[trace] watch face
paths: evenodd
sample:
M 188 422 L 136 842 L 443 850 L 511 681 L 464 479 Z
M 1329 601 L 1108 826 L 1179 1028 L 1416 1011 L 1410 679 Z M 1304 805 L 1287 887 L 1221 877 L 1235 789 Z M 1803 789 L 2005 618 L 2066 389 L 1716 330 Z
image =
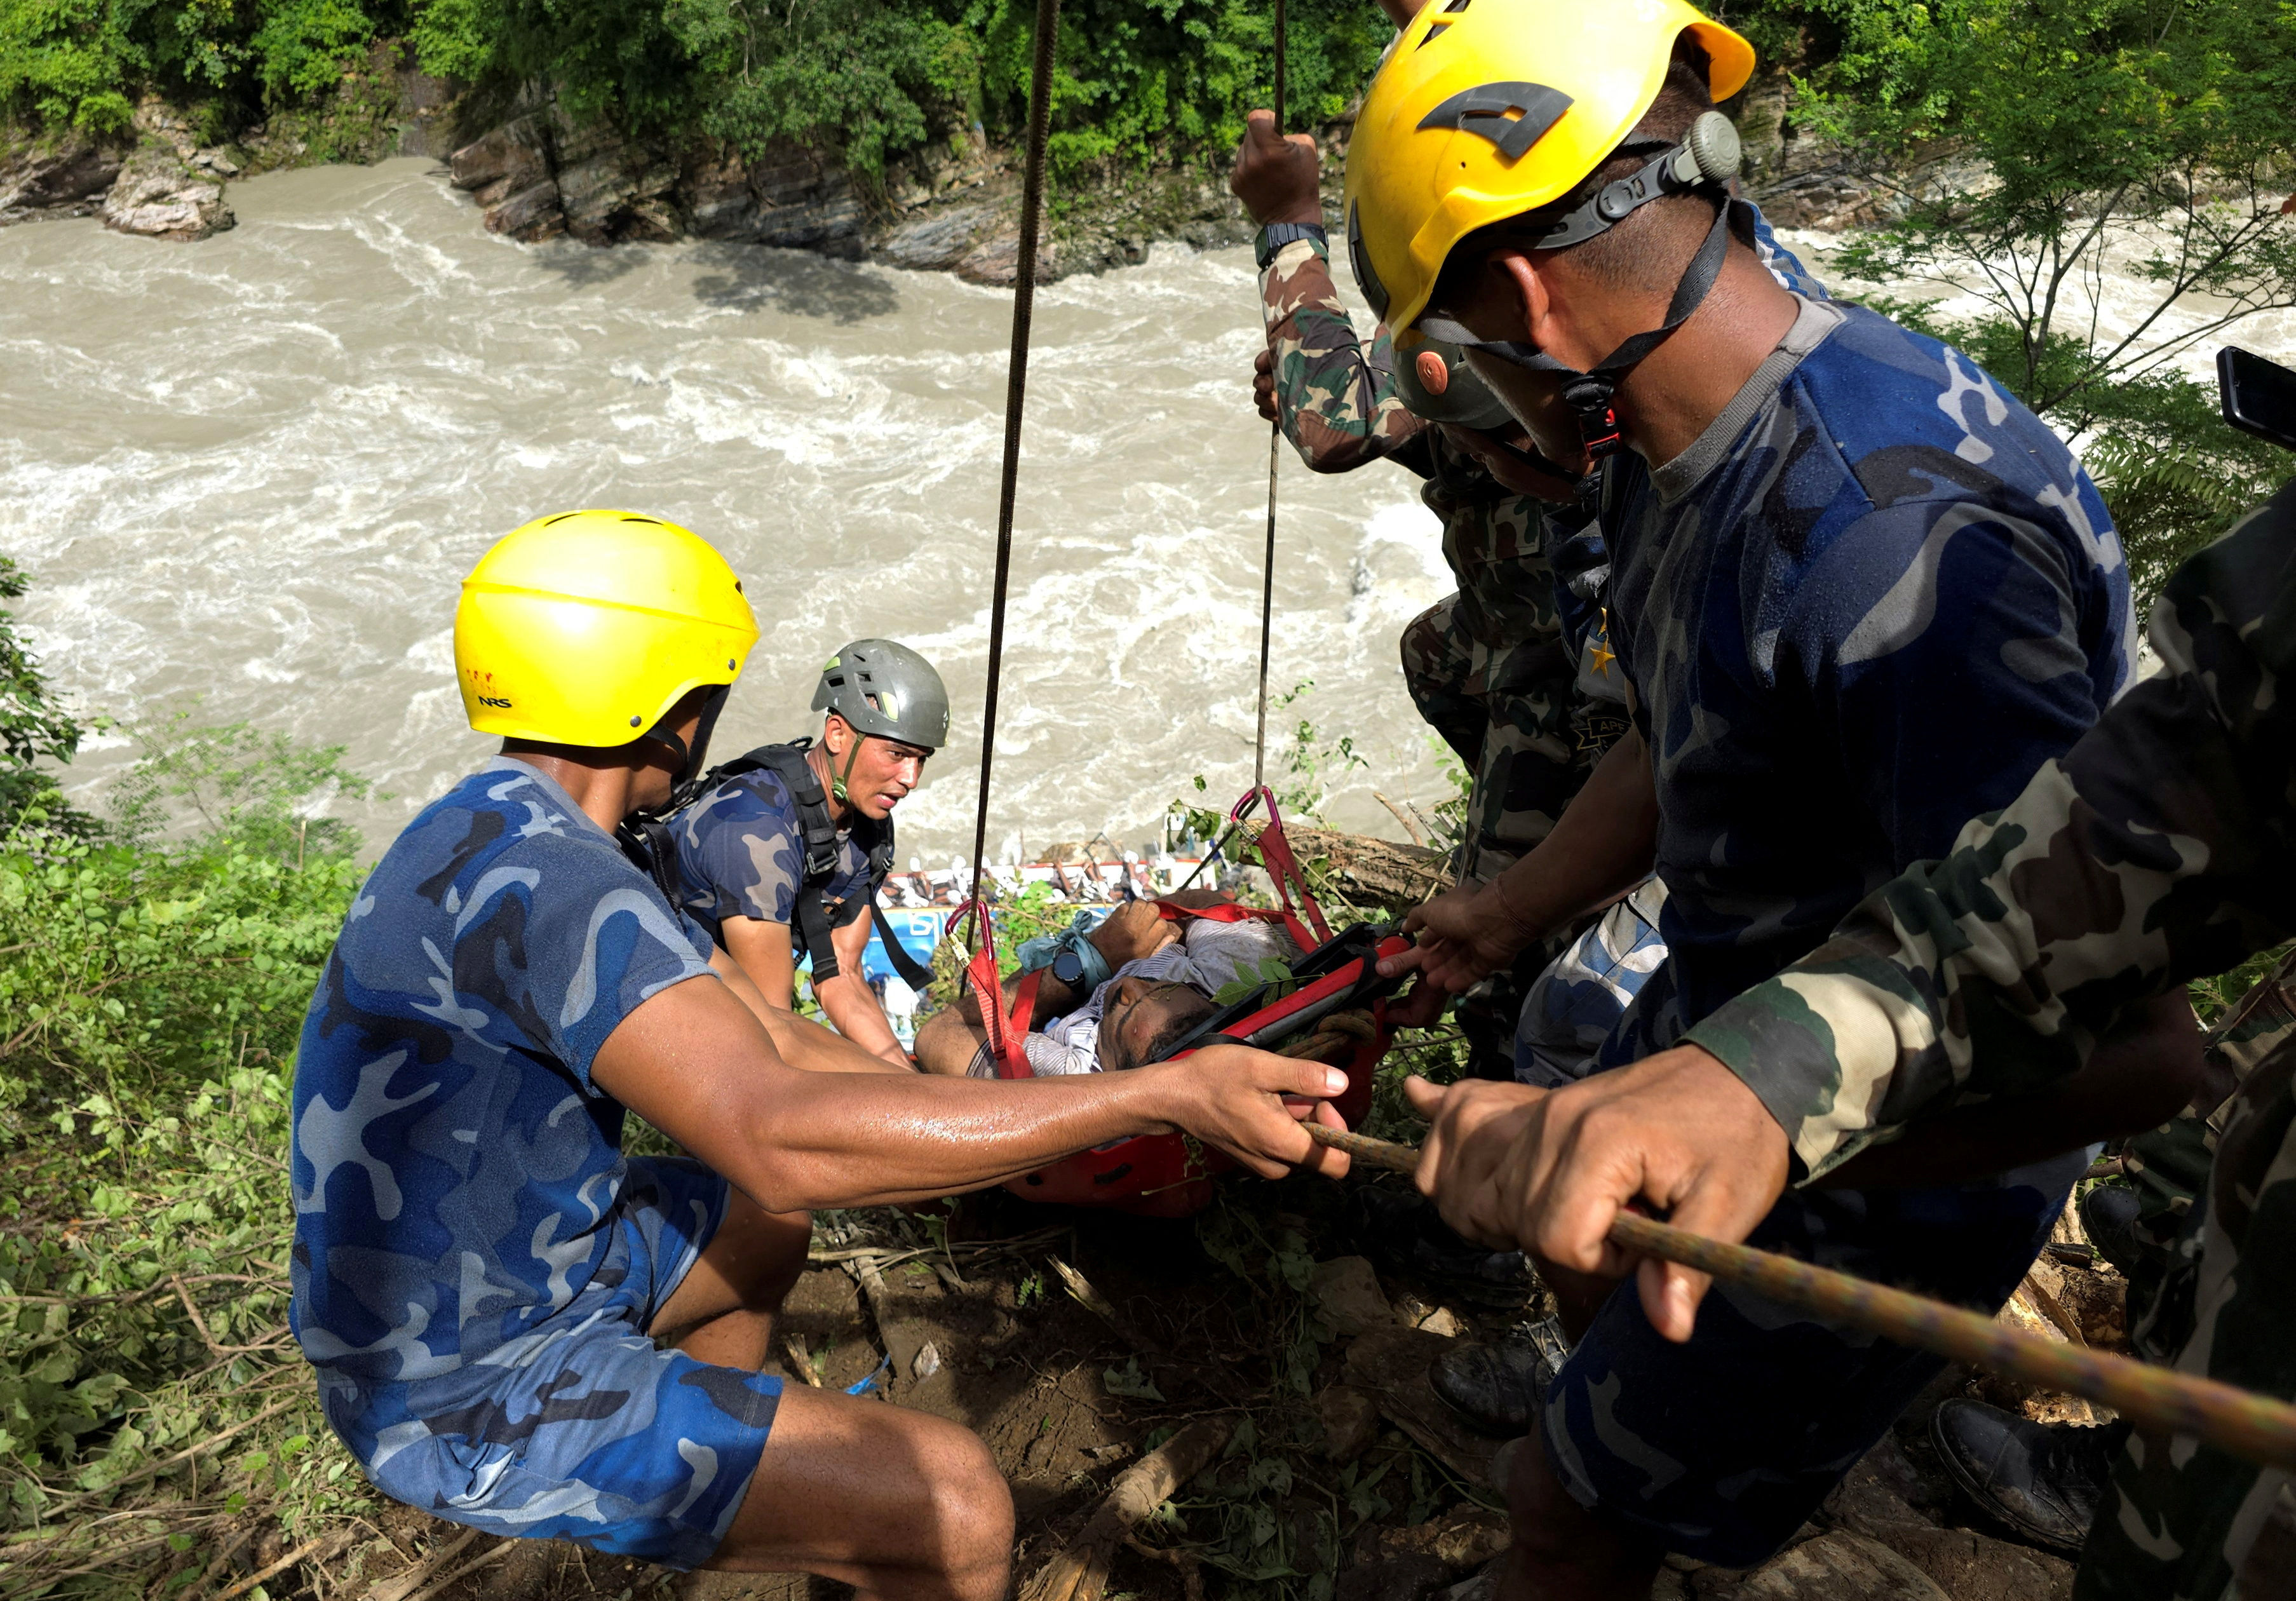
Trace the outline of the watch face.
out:
M 1080 956 L 1073 950 L 1063 950 L 1055 956 L 1051 968 L 1054 977 L 1061 982 L 1073 987 L 1080 983 L 1083 974 L 1083 965 Z

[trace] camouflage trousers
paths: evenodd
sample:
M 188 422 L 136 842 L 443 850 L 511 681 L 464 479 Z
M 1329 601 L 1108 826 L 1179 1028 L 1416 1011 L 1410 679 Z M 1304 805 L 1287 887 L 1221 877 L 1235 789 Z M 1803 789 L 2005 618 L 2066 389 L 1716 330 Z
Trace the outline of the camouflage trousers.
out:
M 1473 636 L 1460 620 L 1461 597 L 1455 593 L 1418 616 L 1402 632 L 1399 649 L 1406 686 L 1421 715 L 1458 757 L 1472 778 L 1463 848 L 1457 867 L 1461 879 L 1488 883 L 1544 839 L 1591 768 L 1572 748 L 1568 722 L 1568 689 L 1573 667 L 1556 643 L 1544 638 L 1512 646 L 1494 646 Z
M 2296 1046 L 2276 1051 L 2257 1065 L 2221 1114 L 2214 1163 L 2176 1249 L 2155 1311 L 2190 1306 L 2191 1324 L 2172 1366 L 2284 1400 L 2296 1400 Z M 2092 1527 L 2076 1583 L 2076 1601 L 2244 1601 L 2290 1595 L 2296 1567 L 2296 1489 L 2287 1470 L 2262 1468 L 2189 1440 L 2137 1433 L 2115 1466 L 2112 1490 Z
M 1472 777 L 1463 841 L 1455 866 L 1462 882 L 1489 882 L 1544 839 L 1588 771 L 1557 731 L 1566 727 L 1567 660 L 1550 640 L 1496 649 L 1475 637 L 1460 619 L 1461 597 L 1455 593 L 1416 618 L 1402 632 L 1400 652 L 1406 685 L 1422 716 L 1457 756 Z M 1503 1080 L 1513 1073 L 1513 1032 L 1524 994 L 1568 939 L 1559 937 L 1527 949 L 1511 970 L 1491 975 L 1462 998 L 1455 1014 L 1469 1043 L 1470 1072 Z

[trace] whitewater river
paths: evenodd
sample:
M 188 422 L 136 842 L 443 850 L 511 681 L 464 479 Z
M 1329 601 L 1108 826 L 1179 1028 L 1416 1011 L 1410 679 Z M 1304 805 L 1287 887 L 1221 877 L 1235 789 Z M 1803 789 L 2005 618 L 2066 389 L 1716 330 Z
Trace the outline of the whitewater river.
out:
M 957 707 L 952 745 L 901 813 L 906 846 L 941 858 L 971 844 L 1011 296 L 948 278 L 726 245 L 521 248 L 483 233 L 473 207 L 422 160 L 279 174 L 232 186 L 237 229 L 192 247 L 123 237 L 77 220 L 0 230 L 0 548 L 22 562 L 36 585 L 17 608 L 50 671 L 85 709 L 136 720 L 191 708 L 199 722 L 248 721 L 336 743 L 391 797 L 340 809 L 381 834 L 482 758 L 486 743 L 463 727 L 448 650 L 456 582 L 490 542 L 532 514 L 578 506 L 632 507 L 682 522 L 715 542 L 745 577 L 764 632 L 718 735 L 721 753 L 802 731 L 818 665 L 846 637 L 879 633 L 911 642 L 941 666 Z M 1141 268 L 1053 285 L 1038 293 L 990 842 L 1146 837 L 1196 772 L 1231 799 L 1250 776 L 1267 430 L 1249 410 L 1249 365 L 1260 341 L 1250 253 L 1170 248 Z M 1291 459 L 1284 478 L 1273 677 L 1317 686 L 1296 711 L 1357 741 L 1390 797 L 1436 800 L 1444 784 L 1405 692 L 1394 646 L 1401 625 L 1450 588 L 1435 523 L 1398 468 L 1319 480 Z M 1397 832 L 1365 781 L 1335 798 L 1336 821 Z M 114 747 L 83 759 L 78 785 L 96 791 L 129 752 Z
M 238 228 L 193 247 L 122 237 L 80 220 L 0 230 L 0 549 L 21 561 L 36 586 L 16 609 L 49 670 L 82 709 L 135 723 L 187 710 L 198 723 L 244 721 L 347 747 L 388 796 L 338 807 L 377 841 L 486 753 L 461 720 L 448 646 L 456 581 L 493 539 L 533 514 L 584 505 L 634 508 L 685 523 L 718 544 L 748 580 L 764 632 L 720 732 L 720 754 L 802 730 L 815 669 L 835 645 L 873 632 L 906 639 L 940 664 L 958 707 L 953 745 L 901 813 L 908 849 L 940 859 L 968 846 L 974 798 L 1010 296 L 944 277 L 727 245 L 524 248 L 494 237 L 427 160 L 277 174 L 232 186 Z M 1224 800 L 1250 778 L 1267 433 L 1249 408 L 1248 366 L 1261 341 L 1250 251 L 1160 248 L 1145 267 L 1046 288 L 1037 304 L 991 854 L 1097 832 L 1137 843 L 1199 771 Z M 1288 715 L 1354 739 L 1371 768 L 1342 783 L 1328 810 L 1340 825 L 1399 833 L 1372 792 L 1429 803 L 1447 788 L 1402 685 L 1394 643 L 1403 623 L 1452 587 L 1412 479 L 1390 467 L 1317 480 L 1286 453 L 1273 678 L 1316 687 Z M 133 750 L 118 735 L 94 740 L 72 783 L 92 802 Z M 2278 322 L 2243 342 L 2284 356 L 2295 331 Z

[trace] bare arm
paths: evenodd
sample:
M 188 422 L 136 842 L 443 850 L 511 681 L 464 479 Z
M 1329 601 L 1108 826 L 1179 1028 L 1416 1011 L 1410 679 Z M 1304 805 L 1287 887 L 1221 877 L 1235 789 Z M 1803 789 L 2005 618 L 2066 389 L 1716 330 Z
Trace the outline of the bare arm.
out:
M 723 948 L 712 952 L 711 967 L 758 1021 L 784 1064 L 802 1071 L 831 1073 L 878 1072 L 912 1072 L 906 1061 L 896 1064 L 866 1051 L 832 1030 L 787 1009 L 775 1008 L 766 1004 L 744 973 Z
M 657 993 L 623 1019 L 594 1058 L 592 1080 L 771 1211 L 903 1203 L 983 1187 L 1095 1145 L 1133 1135 L 1182 1129 L 1228 1153 L 1259 1175 L 1276 1178 L 1295 1165 L 1335 1177 L 1345 1171 L 1344 1157 L 1313 1144 L 1297 1125 L 1306 1104 L 1286 1104 L 1285 1096 L 1326 1100 L 1345 1089 L 1338 1071 L 1242 1047 L 1215 1047 L 1180 1061 L 1120 1073 L 997 1084 L 913 1074 L 800 1072 L 780 1055 L 759 1021 L 724 984 L 696 978 Z
M 820 1006 L 836 1030 L 857 1047 L 907 1071 L 912 1067 L 908 1055 L 901 1047 L 878 999 L 864 975 L 864 957 L 872 926 L 866 912 L 851 923 L 832 931 L 831 942 L 838 959 L 839 973 L 825 981 L 816 980 L 815 989 Z
M 795 972 L 790 925 L 736 915 L 725 918 L 718 930 L 725 949 L 751 981 L 765 1005 L 785 1014 L 793 1011 Z
M 1650 869 L 1655 848 L 1659 809 L 1648 751 L 1639 730 L 1630 729 L 1603 758 L 1545 840 L 1488 886 L 1449 891 L 1414 910 L 1404 926 L 1420 936 L 1417 947 L 1380 964 L 1383 976 L 1419 971 L 1431 995 L 1461 992 L 1512 960 L 1533 941 L 1632 888 Z

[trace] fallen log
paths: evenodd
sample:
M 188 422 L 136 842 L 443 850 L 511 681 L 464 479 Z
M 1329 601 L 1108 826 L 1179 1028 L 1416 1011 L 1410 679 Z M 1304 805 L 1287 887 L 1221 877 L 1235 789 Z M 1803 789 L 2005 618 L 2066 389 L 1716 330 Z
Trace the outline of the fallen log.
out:
M 1058 1554 L 1020 1591 L 1020 1601 L 1102 1601 L 1114 1551 L 1135 1527 L 1152 1515 L 1181 1486 L 1203 1469 L 1227 1443 L 1236 1424 L 1234 1416 L 1217 1416 L 1198 1419 L 1118 1476 L 1076 1539 Z
M 1329 874 L 1341 895 L 1357 905 L 1373 905 L 1395 912 L 1406 911 L 1453 884 L 1447 854 L 1427 847 L 1287 824 L 1285 833 L 1293 851 L 1303 864 Z

